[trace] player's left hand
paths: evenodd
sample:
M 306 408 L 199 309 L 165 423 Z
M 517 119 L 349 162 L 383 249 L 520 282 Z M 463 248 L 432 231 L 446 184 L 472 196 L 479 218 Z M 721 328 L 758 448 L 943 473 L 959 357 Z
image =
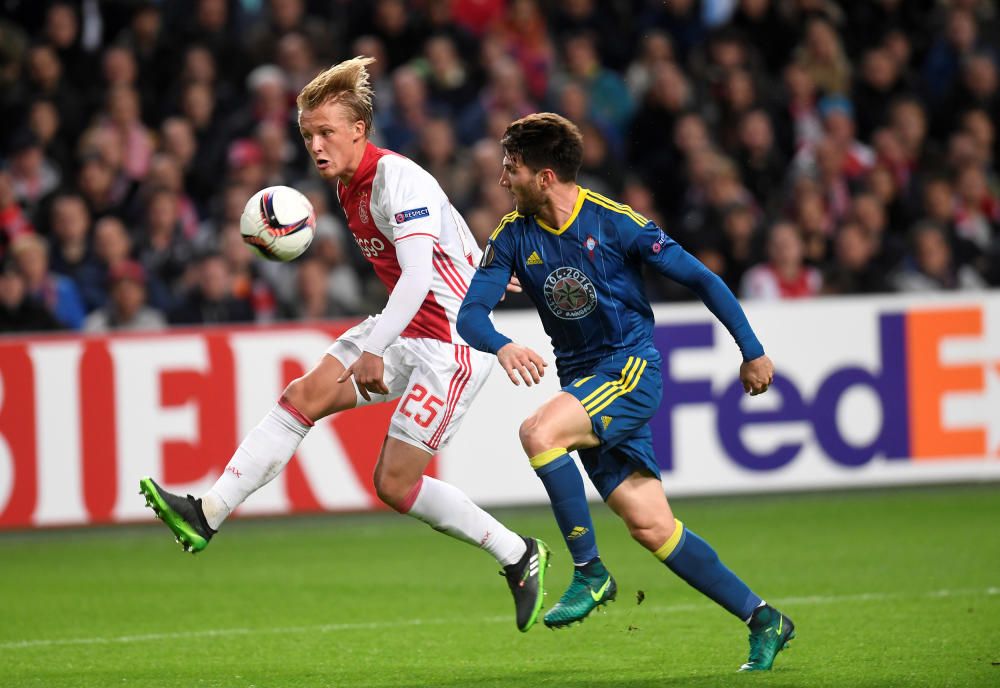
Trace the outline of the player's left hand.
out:
M 336 382 L 343 383 L 353 376 L 360 392 L 364 399 L 370 401 L 370 392 L 384 395 L 390 393 L 383 380 L 384 370 L 383 358 L 368 352 L 363 352 L 357 360 L 341 374 Z
M 766 392 L 773 381 L 774 371 L 773 363 L 765 354 L 755 359 L 742 363 L 740 370 L 740 379 L 746 392 L 753 396 Z

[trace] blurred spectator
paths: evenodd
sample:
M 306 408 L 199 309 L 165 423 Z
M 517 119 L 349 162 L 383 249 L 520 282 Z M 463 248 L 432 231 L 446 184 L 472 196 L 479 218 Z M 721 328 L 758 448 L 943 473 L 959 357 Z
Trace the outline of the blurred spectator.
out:
M 133 187 L 126 180 L 122 186 L 115 183 L 121 180 L 115 180 L 114 171 L 104 158 L 96 154 L 88 154 L 81 159 L 77 179 L 77 188 L 85 201 L 89 211 L 93 216 L 98 217 L 109 214 L 122 214 L 125 207 L 127 199 L 121 197 L 122 190 L 130 192 Z
M 45 98 L 33 100 L 29 107 L 27 119 L 27 127 L 35 137 L 42 150 L 43 158 L 51 163 L 59 173 L 60 178 L 64 179 L 72 170 L 72 157 L 69 144 L 62 130 L 61 116 L 54 102 Z
M 116 39 L 120 45 L 130 50 L 135 59 L 138 72 L 138 80 L 143 90 L 143 111 L 152 117 L 158 117 L 166 103 L 164 97 L 174 76 L 175 62 L 177 55 L 174 44 L 165 36 L 161 7 L 153 0 L 139 0 L 127 28 L 123 29 Z
M 293 142 L 288 136 L 288 128 L 271 121 L 264 121 L 259 124 L 256 130 L 254 140 L 260 153 L 261 173 L 262 180 L 254 186 L 260 187 L 275 185 L 287 185 L 292 183 L 298 175 L 297 170 L 301 168 L 297 163 L 296 152 L 304 149 L 299 138 Z
M 56 166 L 50 161 L 46 159 L 38 139 L 30 130 L 24 129 L 14 133 L 7 146 L 10 163 L 10 174 L 15 196 L 22 205 L 30 212 L 37 208 L 42 199 L 59 187 L 61 176 Z
M 0 262 L 0 333 L 52 330 L 61 328 L 60 324 L 45 305 L 28 294 L 24 278 L 15 268 L 11 261 Z
M 230 6 L 227 0 L 196 0 L 193 16 L 184 17 L 185 25 L 181 38 L 184 44 L 198 43 L 204 45 L 210 50 L 226 79 L 233 82 L 241 80 L 246 70 L 246 55 L 237 32 L 238 25 L 230 15 Z
M 328 292 L 330 297 L 345 314 L 358 314 L 369 311 L 363 302 L 362 287 L 358 272 L 371 270 L 370 264 L 361 257 L 359 253 L 345 243 L 353 243 L 353 239 L 344 222 L 330 212 L 329 187 L 318 183 L 301 188 L 313 206 L 316 218 L 316 237 L 309 253 L 322 259 L 326 264 L 328 271 Z M 277 263 L 271 263 L 267 266 L 279 267 Z M 352 266 L 352 259 L 357 262 Z
M 289 92 L 296 95 L 325 66 L 321 67 L 316 58 L 316 50 L 305 34 L 295 31 L 284 34 L 278 43 L 277 50 L 276 63 L 285 73 L 288 79 Z
M 101 268 L 91 251 L 91 217 L 87 207 L 82 198 L 75 194 L 63 194 L 54 199 L 51 208 L 51 224 L 52 245 L 50 255 L 50 266 L 53 271 L 72 279 L 83 301 L 84 307 L 88 312 L 103 304 L 106 296 Z
M 746 40 L 752 40 L 763 59 L 765 68 L 771 73 L 780 73 L 782 67 L 787 61 L 793 46 L 794 29 L 784 18 L 778 8 L 779 0 L 738 0 L 736 9 L 729 24 L 741 33 Z
M 255 315 L 249 299 L 236 297 L 233 292 L 232 275 L 223 257 L 217 253 L 208 253 L 198 259 L 194 272 L 194 284 L 174 309 L 169 312 L 169 321 L 174 324 L 207 324 L 245 322 L 253 321 Z
M 94 70 L 94 62 L 90 53 L 85 50 L 81 42 L 80 29 L 80 18 L 76 8 L 69 2 L 51 2 L 46 11 L 43 33 L 45 42 L 55 50 L 58 59 L 65 69 L 68 80 L 75 84 L 86 84 Z
M 238 221 L 225 224 L 215 242 L 232 278 L 232 293 L 235 298 L 249 302 L 252 308 L 255 322 L 272 322 L 279 314 L 279 303 L 273 287 L 262 275 L 258 267 L 263 265 L 249 249 L 241 235 Z
M 296 277 L 294 297 L 289 302 L 289 317 L 298 320 L 319 320 L 337 317 L 345 314 L 343 308 L 331 298 L 328 287 L 329 281 L 329 268 L 321 258 L 313 257 L 300 261 Z
M 133 87 L 125 85 L 114 85 L 109 88 L 106 98 L 104 111 L 99 120 L 99 126 L 114 133 L 120 140 L 124 153 L 123 168 L 127 176 L 134 181 L 141 181 L 147 172 L 153 151 L 153 142 L 151 133 L 141 120 L 140 105 L 138 95 Z
M 955 228 L 958 236 L 968 240 L 983 250 L 987 249 L 996 236 L 1000 236 L 1000 201 L 989 189 L 982 167 L 971 163 L 958 170 L 955 186 L 958 198 L 955 220 Z
M 702 17 L 699 4 L 696 0 L 674 0 L 666 3 L 644 2 L 645 16 L 640 15 L 639 26 L 654 26 L 664 29 L 670 36 L 680 58 L 685 61 L 688 55 L 705 37 L 707 30 Z
M 619 136 L 623 136 L 626 130 L 634 108 L 630 94 L 623 79 L 616 73 L 601 64 L 594 38 L 590 34 L 582 33 L 566 39 L 563 48 L 565 55 L 566 73 L 560 76 L 562 80 L 572 79 L 582 84 L 587 91 L 590 108 L 589 116 L 596 122 L 608 126 Z M 555 88 L 559 88 L 559 83 L 555 83 Z
M 555 59 L 555 52 L 549 37 L 545 19 L 537 0 L 512 0 L 503 20 L 496 25 L 493 31 L 500 41 L 506 53 L 514 59 L 524 77 L 528 92 L 534 100 L 539 101 L 544 98 L 547 92 L 549 75 Z
M 779 135 L 778 141 L 785 153 L 786 157 L 790 157 L 802 148 L 814 144 L 822 135 L 822 124 L 817 106 L 818 96 L 816 84 L 811 74 L 799 64 L 793 62 L 783 71 L 784 94 L 776 115 L 775 128 Z
M 955 265 L 951 248 L 943 230 L 931 221 L 924 221 L 915 226 L 911 234 L 911 247 L 901 267 L 892 277 L 895 288 L 900 291 L 911 292 L 920 292 L 946 290 L 965 290 L 985 288 L 986 284 L 980 275 L 970 265 Z
M 195 252 L 192 243 L 184 234 L 180 220 L 179 204 L 175 192 L 162 188 L 152 190 L 149 195 L 140 232 L 134 237 L 137 255 L 147 274 L 168 285 L 183 288 L 181 281 Z M 166 303 L 154 303 L 157 308 L 166 309 L 170 305 Z
M 11 243 L 10 252 L 18 271 L 23 279 L 27 294 L 46 307 L 53 315 L 63 328 L 79 329 L 85 316 L 85 307 L 76 287 L 71 279 L 50 271 L 49 264 L 48 245 L 45 240 L 34 234 L 24 234 Z
M 715 121 L 716 137 L 723 150 L 734 155 L 738 147 L 740 134 L 739 125 L 744 115 L 761 104 L 758 98 L 755 84 L 749 72 L 741 68 L 731 69 L 724 77 L 720 85 L 720 92 L 717 100 L 718 106 Z
M 8 171 L 0 167 L 0 261 L 5 258 L 9 245 L 16 239 L 25 234 L 32 234 L 36 231 L 29 218 L 18 203 L 14 190 L 13 181 Z
M 822 276 L 816 268 L 806 265 L 804 261 L 802 239 L 796 226 L 787 222 L 779 222 L 771 226 L 767 242 L 767 262 L 759 264 L 749 269 L 743 279 L 739 295 L 744 298 L 769 300 L 799 298 L 816 295 L 822 287 Z
M 853 86 L 851 98 L 856 113 L 857 133 L 863 140 L 868 140 L 875 129 L 886 124 L 890 102 L 910 89 L 904 81 L 901 71 L 901 66 L 886 49 L 880 46 L 867 51 L 863 58 L 860 71 Z
M 610 143 L 602 130 L 592 123 L 582 122 L 580 128 L 583 137 L 583 157 L 579 175 L 579 181 L 580 185 L 606 195 L 619 196 L 624 184 L 625 170 L 613 153 Z
M 823 294 L 866 294 L 885 291 L 888 286 L 882 270 L 874 264 L 875 244 L 872 236 L 860 225 L 855 222 L 847 222 L 838 229 L 835 240 L 833 261 L 823 273 Z
M 410 61 L 421 47 L 424 36 L 416 13 L 409 12 L 403 0 L 375 0 L 373 9 L 371 33 L 380 39 L 386 50 L 389 68 L 394 70 Z
M 161 312 L 147 305 L 145 272 L 139 263 L 132 261 L 126 261 L 115 266 L 111 271 L 109 277 L 109 298 L 107 304 L 89 314 L 83 324 L 83 330 L 90 332 L 105 332 L 113 330 L 139 331 L 161 329 L 166 326 L 166 321 Z
M 424 51 L 427 64 L 427 81 L 429 98 L 435 109 L 456 116 L 475 99 L 477 90 L 471 74 L 458 52 L 453 38 L 445 34 L 430 37 L 425 44 Z
M 413 157 L 424 169 L 431 173 L 448 197 L 454 202 L 466 199 L 470 191 L 471 177 L 468 172 L 469 160 L 458 148 L 454 133 L 449 120 L 444 118 L 435 117 L 428 120 L 419 133 L 419 139 Z
M 923 64 L 924 87 L 934 104 L 943 98 L 953 86 L 958 76 L 962 63 L 980 44 L 974 16 L 967 10 L 957 7 L 949 10 L 944 33 L 939 35 L 930 47 Z
M 634 102 L 641 103 L 647 94 L 652 85 L 654 70 L 658 64 L 674 62 L 673 46 L 668 35 L 661 31 L 654 30 L 644 34 L 641 39 L 639 52 L 629 66 L 625 73 L 625 81 Z
M 810 76 L 819 89 L 826 95 L 844 95 L 850 92 L 851 67 L 836 31 L 829 21 L 815 16 L 807 22 L 802 43 L 795 51 L 795 60 Z
M 753 109 L 744 114 L 739 125 L 739 145 L 736 158 L 739 160 L 743 182 L 752 194 L 758 206 L 768 211 L 773 210 L 786 173 L 786 161 L 776 145 L 771 121 L 763 109 Z
M 495 62 L 490 69 L 488 83 L 481 91 L 477 100 L 465 109 L 456 125 L 456 131 L 461 142 L 468 144 L 477 140 L 487 133 L 489 117 L 495 113 L 503 113 L 506 124 L 516 119 L 535 112 L 538 108 L 530 98 L 524 84 L 523 76 L 517 66 L 506 57 Z
M 68 136 L 76 137 L 85 119 L 85 109 L 82 97 L 72 83 L 87 83 L 87 81 L 72 81 L 64 76 L 64 67 L 55 51 L 50 45 L 36 44 L 30 48 L 27 57 L 27 94 L 29 98 L 45 98 L 53 101 L 56 105 Z
M 404 153 L 411 152 L 416 147 L 420 131 L 426 126 L 431 115 L 430 105 L 428 101 L 426 85 L 418 72 L 413 67 L 405 66 L 395 70 L 393 74 L 393 105 L 391 109 L 379 109 L 379 118 L 381 122 L 379 129 L 387 147 L 392 150 Z
M 340 37 L 334 35 L 337 24 L 323 21 L 319 17 L 307 14 L 306 2 L 302 0 L 267 0 L 266 5 L 265 17 L 249 29 L 245 39 L 250 64 L 264 64 L 276 62 L 280 51 L 280 43 L 288 36 L 294 34 L 307 41 L 309 50 L 322 57 L 324 62 L 331 58 L 332 46 L 338 45 Z
M 247 88 L 251 95 L 251 100 L 243 107 L 239 109 L 226 121 L 224 135 L 227 140 L 252 137 L 259 123 L 266 121 L 270 121 L 280 126 L 293 128 L 294 134 L 298 133 L 297 122 L 294 121 L 294 97 L 290 90 L 287 75 L 276 65 L 263 65 L 254 69 L 246 79 Z

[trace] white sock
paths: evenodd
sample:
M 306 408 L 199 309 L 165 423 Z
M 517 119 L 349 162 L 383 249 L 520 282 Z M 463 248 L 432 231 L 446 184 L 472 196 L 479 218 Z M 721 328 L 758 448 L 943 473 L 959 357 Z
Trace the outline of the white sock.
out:
M 214 485 L 202 498 L 202 507 L 209 526 L 217 530 L 223 521 L 251 494 L 270 481 L 282 471 L 307 433 L 309 428 L 279 404 L 273 407 L 261 421 L 242 441 L 222 474 Z
M 424 475 L 418 484 L 416 497 L 406 513 L 426 523 L 435 529 L 457 539 L 477 546 L 489 552 L 504 566 L 517 563 L 525 553 L 526 546 L 522 537 L 507 528 L 492 516 L 476 505 L 460 490 L 452 485 Z

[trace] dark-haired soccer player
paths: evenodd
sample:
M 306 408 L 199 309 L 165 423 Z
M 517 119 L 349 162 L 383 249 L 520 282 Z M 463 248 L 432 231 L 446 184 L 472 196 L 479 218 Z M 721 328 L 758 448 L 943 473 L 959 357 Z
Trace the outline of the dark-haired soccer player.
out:
M 660 357 L 652 338 L 654 318 L 640 278 L 643 262 L 694 291 L 730 332 L 744 355 L 739 375 L 746 391 L 753 395 L 766 392 L 774 371 L 735 297 L 723 282 L 655 225 L 629 208 L 575 184 L 582 157 L 582 137 L 576 125 L 556 114 L 532 114 L 509 125 L 503 137 L 504 161 L 499 183 L 513 194 L 517 210 L 504 217 L 489 241 L 459 313 L 457 329 L 468 344 L 496 355 L 513 383 L 538 383 L 546 365 L 537 353 L 497 332 L 489 317 L 514 273 L 534 303 L 553 344 L 562 389 L 520 425 L 520 441 L 549 495 L 556 518 L 577 567 L 568 590 L 544 618 L 546 626 L 559 627 L 584 619 L 594 608 L 616 597 L 616 583 L 600 560 L 582 482 L 568 451 L 577 450 L 589 477 L 607 504 L 625 521 L 633 537 L 680 577 L 750 626 L 750 653 L 741 670 L 769 670 L 775 656 L 795 634 L 791 620 L 767 604 L 721 561 L 711 546 L 674 517 L 663 491 L 648 424 L 662 398 Z

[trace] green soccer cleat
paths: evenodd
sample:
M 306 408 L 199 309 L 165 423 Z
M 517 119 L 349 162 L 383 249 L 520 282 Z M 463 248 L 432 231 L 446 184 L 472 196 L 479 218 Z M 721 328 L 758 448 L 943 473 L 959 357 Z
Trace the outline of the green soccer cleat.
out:
M 544 542 L 535 538 L 524 538 L 527 548 L 525 553 L 517 563 L 505 567 L 502 573 L 506 578 L 515 602 L 516 616 L 516 625 L 521 632 L 527 632 L 537 621 L 544 595 L 544 579 L 546 570 L 549 565 L 550 550 Z
M 788 646 L 788 642 L 795 637 L 794 623 L 788 617 L 769 605 L 764 605 L 755 610 L 749 623 L 751 632 L 749 637 L 750 649 L 748 661 L 740 667 L 740 671 L 766 671 L 771 670 L 776 654 Z
M 152 478 L 146 477 L 139 481 L 140 494 L 145 497 L 146 503 L 174 534 L 177 542 L 181 544 L 184 550 L 193 554 L 202 551 L 207 545 L 216 531 L 210 528 L 203 513 L 200 499 L 196 499 L 189 495 L 185 498 L 168 492 L 158 485 Z
M 587 574 L 580 568 L 576 568 L 569 586 L 556 605 L 544 617 L 544 624 L 550 628 L 557 628 L 583 621 L 594 609 L 614 600 L 617 594 L 617 586 L 615 580 L 603 565 L 598 562 L 597 570 Z

